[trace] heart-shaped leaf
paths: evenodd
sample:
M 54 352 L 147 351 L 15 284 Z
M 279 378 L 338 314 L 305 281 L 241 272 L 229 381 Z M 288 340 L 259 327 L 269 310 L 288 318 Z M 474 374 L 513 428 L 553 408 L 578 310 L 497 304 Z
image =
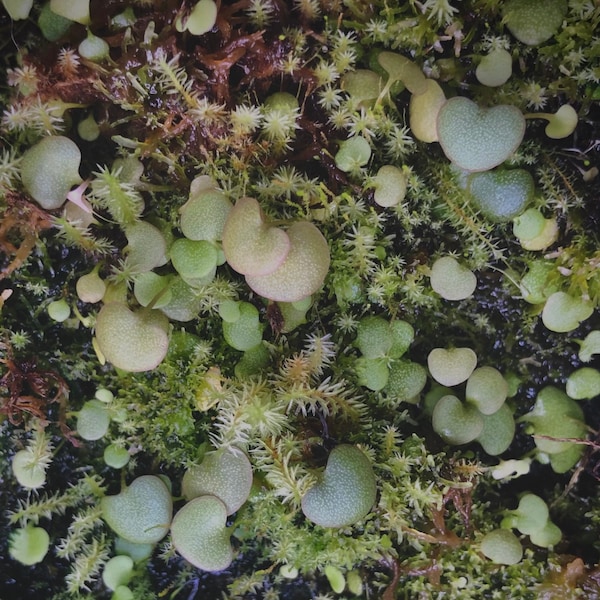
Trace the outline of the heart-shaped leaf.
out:
M 385 357 L 393 345 L 393 338 L 389 323 L 381 317 L 373 315 L 369 315 L 361 319 L 358 324 L 357 329 L 356 345 L 360 351 L 364 358 L 371 359 Z
M 407 360 L 395 360 L 390 363 L 388 380 L 384 391 L 391 401 L 395 403 L 406 402 L 410 402 L 414 403 L 419 400 L 419 395 L 425 386 L 427 381 L 427 373 L 425 368 L 421 365 L 415 362 Z
M 246 275 L 246 280 L 251 289 L 258 294 L 270 300 L 281 302 L 295 302 L 308 297 L 320 289 L 328 272 L 330 260 L 328 243 L 316 226 L 306 221 L 293 223 L 287 232 L 291 246 L 289 252 L 284 261 L 274 272 L 264 276 Z
M 201 465 L 195 465 L 189 468 L 184 475 L 182 482 L 182 492 L 187 501 L 203 495 L 210 495 L 218 497 L 225 504 L 228 516 L 237 511 L 245 502 L 249 495 L 252 484 L 252 467 L 247 457 L 240 449 L 230 450 L 223 449 L 205 455 Z
M 306 517 L 312 522 L 325 527 L 342 527 L 351 525 L 364 518 L 372 508 L 376 498 L 376 481 L 370 461 L 360 449 L 349 445 L 339 445 L 331 452 L 324 472 L 320 481 L 307 492 L 302 499 L 302 509 Z
M 491 415 L 500 409 L 504 403 L 508 394 L 508 384 L 500 372 L 495 368 L 488 366 L 484 366 L 474 370 L 472 374 L 468 377 L 465 394 L 466 401 L 472 404 L 484 415 Z
M 177 551 L 188 561 L 197 568 L 207 571 L 219 571 L 225 569 L 231 564 L 233 557 L 229 533 L 226 526 L 227 510 L 221 499 L 211 495 L 205 495 L 194 499 L 187 503 L 175 516 L 171 525 L 171 536 L 172 542 Z
M 287 233 L 266 223 L 264 215 L 258 203 L 255 199 L 245 197 L 238 200 L 226 219 L 222 236 L 223 250 L 228 263 L 234 270 L 245 275 L 261 276 L 273 273 L 285 260 L 290 250 L 290 240 Z
M 544 306 L 542 313 L 542 321 L 547 328 L 552 331 L 562 333 L 571 331 L 577 328 L 580 324 L 591 316 L 594 311 L 594 306 L 592 302 L 586 299 L 574 297 L 564 292 L 558 291 L 551 295 Z
M 460 445 L 468 443 L 476 439 L 481 433 L 483 429 L 483 418 L 480 412 L 474 407 L 464 404 L 455 396 L 451 395 L 447 395 L 442 397 L 435 406 L 432 416 L 432 427 L 441 438 L 448 443 L 454 445 Z
M 427 361 L 429 370 L 433 378 L 439 383 L 444 386 L 451 387 L 459 384 L 467 380 L 474 370 L 477 363 L 477 355 L 471 348 L 452 348 L 450 349 L 436 348 L 429 353 Z
M 507 26 L 510 31 L 517 39 L 525 44 L 534 46 L 543 43 L 553 36 L 561 26 L 568 9 L 567 0 L 545 0 L 541 2 L 537 0 L 509 0 L 502 5 L 502 13 Z
M 116 367 L 131 372 L 137 372 L 150 370 L 156 367 L 163 359 L 167 353 L 169 341 L 168 336 L 169 321 L 161 312 L 145 309 L 132 311 L 124 304 L 112 302 L 104 305 L 96 317 L 96 338 L 98 346 L 104 357 Z
M 466 97 L 453 97 L 440 108 L 437 121 L 438 138 L 444 152 L 451 161 L 466 171 L 486 171 L 504 162 L 519 147 L 525 132 L 525 118 L 517 107 L 509 105 L 500 105 L 487 109 L 480 107 Z
M 126 488 L 117 495 L 105 496 L 101 501 L 102 516 L 109 526 L 120 536 L 128 541 L 140 544 L 155 543 L 159 541 L 167 534 L 172 516 L 172 500 L 170 492 L 161 478 L 151 475 L 146 475 L 137 478 Z
M 508 222 L 524 212 L 533 197 L 535 188 L 533 179 L 529 173 L 522 169 L 503 170 L 489 172 L 477 173 L 468 176 L 468 188 L 474 205 L 485 217 L 494 222 Z
M 375 177 L 373 182 L 375 187 L 374 196 L 375 203 L 383 207 L 389 207 L 398 205 L 404 199 L 407 189 L 407 179 L 405 173 L 398 167 L 391 165 L 385 165 L 380 168 Z
M 538 450 L 547 454 L 554 454 L 568 450 L 573 444 L 567 441 L 560 441 L 566 439 L 581 439 L 585 438 L 587 431 L 582 409 L 576 401 L 570 398 L 561 390 L 552 386 L 547 386 L 538 393 L 533 409 L 528 413 L 522 416 L 520 420 L 533 424 L 534 440 Z M 575 445 L 583 449 L 580 444 Z
M 227 197 L 220 190 L 208 189 L 195 194 L 190 193 L 189 199 L 180 209 L 180 222 L 183 235 L 190 240 L 207 240 L 212 241 L 221 239 L 226 220 L 233 206 Z
M 64 136 L 49 136 L 44 138 L 24 153 L 21 162 L 21 177 L 24 187 L 38 203 L 46 210 L 56 209 L 63 205 L 71 188 L 82 182 L 79 170 L 81 159 L 81 153 L 77 145 L 70 139 Z
M 472 295 L 476 288 L 477 284 L 477 278 L 467 267 L 461 264 L 454 258 L 450 256 L 445 256 L 436 260 L 431 267 L 430 280 L 433 290 L 445 299 L 455 301 L 465 299 Z

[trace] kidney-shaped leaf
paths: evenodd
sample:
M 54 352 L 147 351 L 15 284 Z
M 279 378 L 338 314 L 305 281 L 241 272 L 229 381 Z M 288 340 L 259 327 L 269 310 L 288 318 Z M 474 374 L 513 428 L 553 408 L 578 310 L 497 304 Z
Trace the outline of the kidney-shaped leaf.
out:
M 311 521 L 324 527 L 342 527 L 353 524 L 366 516 L 374 504 L 376 497 L 376 481 L 369 459 L 360 449 L 349 445 L 339 445 L 331 452 L 322 479 L 305 494 L 302 500 L 302 509 L 306 517 Z
M 228 567 L 232 563 L 233 554 L 230 542 L 230 536 L 226 526 L 227 510 L 222 501 L 213 495 L 204 495 L 189 501 L 175 516 L 171 526 L 171 538 L 174 546 L 183 557 L 196 567 L 208 571 L 219 571 Z
M 161 540 L 168 531 L 172 515 L 172 497 L 166 485 L 161 478 L 151 475 L 145 475 L 134 480 L 131 485 L 116 495 L 106 496 L 101 500 L 102 516 L 114 532 L 126 540 L 138 544 L 155 543 Z
M 168 350 L 168 319 L 161 312 L 145 309 L 134 312 L 124 304 L 115 302 L 105 304 L 96 317 L 96 339 L 103 356 L 116 367 L 131 372 L 137 372 L 150 370 L 156 367 L 162 361 Z
M 218 497 L 226 506 L 228 515 L 237 511 L 245 502 L 250 492 L 253 476 L 250 462 L 245 454 L 240 450 L 220 450 L 206 455 L 200 465 L 195 465 L 189 468 L 184 475 L 182 482 L 182 492 L 185 498 L 189 500 L 204 495 L 212 495 Z

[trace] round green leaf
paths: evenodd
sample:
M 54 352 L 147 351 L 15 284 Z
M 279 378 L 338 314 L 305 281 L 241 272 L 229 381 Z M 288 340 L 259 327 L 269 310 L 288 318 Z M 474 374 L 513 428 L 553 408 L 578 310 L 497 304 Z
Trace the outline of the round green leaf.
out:
M 436 348 L 429 353 L 427 361 L 429 370 L 433 378 L 439 383 L 444 386 L 451 387 L 459 384 L 467 380 L 474 370 L 477 363 L 477 356 L 474 351 L 469 348 L 454 348 L 450 349 Z
M 37 461 L 32 453 L 26 450 L 20 450 L 12 457 L 12 469 L 15 477 L 21 486 L 31 489 L 37 489 L 43 486 L 46 481 L 46 468 L 44 464 Z
M 482 539 L 480 543 L 481 552 L 493 562 L 497 564 L 510 565 L 517 564 L 522 559 L 523 553 L 522 545 L 517 537 L 510 531 L 506 529 L 496 529 L 486 534 Z
M 393 360 L 390 365 L 388 380 L 384 390 L 387 395 L 396 402 L 414 402 L 426 385 L 427 379 L 427 373 L 425 368 L 419 364 L 415 362 L 407 360 Z
M 587 399 L 593 399 L 600 394 L 600 371 L 590 367 L 584 367 L 575 371 L 567 378 L 566 385 L 566 392 L 568 396 L 576 400 Z
M 367 164 L 371 156 L 371 147 L 365 138 L 361 136 L 354 136 L 342 142 L 335 156 L 335 161 L 336 165 L 341 171 L 350 172 Z
M 466 391 L 465 390 L 466 401 L 472 404 L 484 415 L 491 415 L 500 409 L 506 399 L 508 392 L 508 384 L 502 375 L 497 369 L 488 366 L 484 366 L 474 370 L 467 380 Z
M 508 222 L 524 212 L 527 206 L 533 198 L 534 192 L 534 182 L 529 172 L 522 169 L 507 170 L 503 169 L 495 171 L 471 174 L 468 179 L 468 189 L 471 195 L 474 206 L 488 219 L 494 222 Z
M 510 408 L 504 403 L 498 411 L 490 415 L 482 414 L 483 422 L 483 429 L 476 439 L 486 453 L 492 456 L 496 456 L 506 451 L 509 447 L 515 435 L 515 422 Z
M 50 539 L 48 534 L 45 529 L 29 525 L 25 527 L 17 530 L 10 535 L 9 542 L 9 553 L 11 557 L 24 565 L 29 566 L 39 563 L 44 559 L 49 549 Z
M 430 280 L 433 290 L 445 299 L 455 301 L 465 299 L 471 296 L 475 290 L 477 285 L 477 278 L 467 267 L 461 264 L 451 256 L 445 256 L 436 260 L 431 268 Z
M 109 466 L 116 469 L 119 469 L 125 466 L 129 461 L 130 455 L 127 449 L 115 444 L 109 444 L 105 449 L 103 454 L 104 462 Z
M 360 320 L 357 327 L 357 335 L 355 343 L 364 358 L 370 359 L 383 357 L 387 355 L 394 341 L 389 323 L 381 317 L 373 315 L 369 315 Z
M 111 557 L 104 566 L 102 574 L 102 579 L 107 588 L 114 591 L 120 586 L 125 585 L 131 580 L 133 573 L 134 562 L 131 557 L 124 555 Z
M 502 48 L 496 48 L 487 55 L 482 58 L 476 69 L 475 74 L 479 82 L 488 87 L 497 87 L 503 85 L 510 77 L 512 73 L 512 56 L 508 51 Z
M 432 416 L 432 426 L 435 432 L 446 442 L 453 445 L 460 445 L 468 443 L 476 439 L 481 433 L 483 429 L 483 418 L 480 412 L 474 407 L 464 404 L 456 397 L 452 395 L 448 395 L 441 398 L 435 406 Z
M 190 198 L 180 209 L 180 222 L 183 235 L 190 240 L 207 240 L 212 241 L 221 239 L 226 220 L 233 206 L 227 197 L 220 190 L 205 190 L 195 195 L 190 194 Z
M 187 501 L 203 495 L 212 495 L 220 499 L 226 507 L 228 515 L 235 513 L 246 501 L 250 493 L 253 478 L 251 465 L 245 453 L 238 449 L 222 449 L 206 454 L 201 464 L 192 466 L 185 472 L 182 482 L 182 492 Z
M 552 294 L 545 303 L 542 313 L 542 321 L 547 328 L 552 331 L 562 333 L 571 331 L 577 328 L 580 324 L 591 316 L 594 311 L 594 306 L 592 302 L 586 299 L 573 297 L 564 292 L 559 291 Z
M 72 187 L 82 182 L 79 170 L 81 159 L 81 152 L 75 143 L 70 139 L 64 136 L 50 136 L 44 138 L 34 146 L 24 153 L 21 162 L 21 177 L 24 187 L 35 200 L 46 210 L 51 210 L 61 207 L 67 199 L 67 195 Z
M 309 520 L 318 525 L 325 527 L 344 527 L 353 524 L 362 519 L 368 514 L 375 502 L 377 489 L 375 476 L 369 459 L 360 449 L 349 445 L 339 445 L 331 452 L 325 469 L 319 482 L 309 489 L 302 499 L 302 511 Z
M 407 179 L 405 173 L 398 167 L 391 165 L 384 165 L 378 171 L 374 179 L 374 200 L 377 205 L 384 207 L 390 207 L 395 206 L 403 200 L 406 194 L 407 188 Z
M 219 571 L 228 567 L 232 562 L 233 554 L 230 542 L 230 536 L 226 526 L 227 512 L 225 505 L 217 497 L 210 495 L 204 495 L 196 498 L 187 503 L 174 517 L 171 527 L 171 540 L 176 550 L 189 562 L 197 568 L 207 571 Z
M 116 367 L 131 372 L 147 371 L 155 368 L 164 358 L 168 349 L 168 333 L 169 323 L 167 318 L 159 312 L 143 309 L 136 312 L 131 311 L 126 305 L 114 302 L 104 305 L 97 316 L 96 325 L 96 337 L 98 345 L 104 357 Z
M 327 241 L 315 225 L 306 221 L 301 221 L 293 224 L 287 231 L 290 243 L 290 250 L 283 263 L 273 272 L 265 276 L 246 275 L 246 281 L 252 290 L 258 294 L 270 300 L 286 302 L 295 302 L 308 297 L 320 289 L 328 272 L 330 261 L 330 254 Z
M 223 336 L 226 342 L 235 349 L 242 351 L 248 350 L 258 345 L 262 340 L 263 327 L 259 320 L 259 313 L 255 306 L 247 302 L 239 302 L 240 317 L 234 321 L 223 321 Z
M 86 401 L 78 413 L 76 429 L 78 434 L 84 439 L 90 441 L 97 440 L 103 437 L 108 430 L 110 422 L 110 416 L 107 409 L 106 404 L 98 400 L 94 400 Z

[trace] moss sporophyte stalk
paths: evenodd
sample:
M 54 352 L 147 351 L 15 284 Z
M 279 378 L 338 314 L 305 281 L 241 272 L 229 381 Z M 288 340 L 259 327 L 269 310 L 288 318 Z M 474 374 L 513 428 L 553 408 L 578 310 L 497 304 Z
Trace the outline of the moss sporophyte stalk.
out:
M 0 29 L 3 50 L 0 143 L 0 598 L 75 600 L 86 597 L 112 600 L 410 598 L 599 598 L 599 532 L 600 261 L 598 188 L 600 113 L 600 5 L 588 0 L 428 0 L 407 2 L 315 0 L 69 2 L 1 0 Z

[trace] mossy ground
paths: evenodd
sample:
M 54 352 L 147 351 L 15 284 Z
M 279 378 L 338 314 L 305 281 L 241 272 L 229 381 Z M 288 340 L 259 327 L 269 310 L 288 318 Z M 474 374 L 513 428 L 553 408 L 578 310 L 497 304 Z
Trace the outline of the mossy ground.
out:
M 368 314 L 408 321 L 416 333 L 406 357 L 424 366 L 433 347 L 468 346 L 477 353 L 479 365 L 493 366 L 519 383 L 508 403 L 516 419 L 530 411 L 540 390 L 549 384 L 564 389 L 567 377 L 581 366 L 578 341 L 600 326 L 598 310 L 577 329 L 564 334 L 550 332 L 540 321 L 541 306 L 526 303 L 517 284 L 533 262 L 544 256 L 553 264 L 546 285 L 600 303 L 600 213 L 598 176 L 600 125 L 600 42 L 596 33 L 600 18 L 597 2 L 571 0 L 564 23 L 547 42 L 530 47 L 514 39 L 503 21 L 500 3 L 483 0 L 392 3 L 324 0 L 221 2 L 215 27 L 202 37 L 180 32 L 173 26 L 181 4 L 170 0 L 91 3 L 91 30 L 110 44 L 110 59 L 98 64 L 77 57 L 86 27 L 73 23 L 55 43 L 44 40 L 37 22 L 41 6 L 36 1 L 29 20 L 13 22 L 0 10 L 1 67 L 0 182 L 2 277 L 0 413 L 0 598 L 111 598 L 99 575 L 114 550 L 113 534 L 96 511 L 99 499 L 144 474 L 167 474 L 177 499 L 183 471 L 212 447 L 243 447 L 253 463 L 255 483 L 250 499 L 230 521 L 236 558 L 228 570 L 215 574 L 201 572 L 182 560 L 166 538 L 129 583 L 134 598 L 326 599 L 333 598 L 599 598 L 598 408 L 597 398 L 581 403 L 590 435 L 580 462 L 563 475 L 534 459 L 529 473 L 511 481 L 495 481 L 489 474 L 500 458 L 487 456 L 478 445 L 445 446 L 421 407 L 432 379 L 414 404 L 360 386 L 356 373 L 356 326 Z M 299 324 L 286 332 L 283 308 L 252 293 L 242 277 L 224 263 L 213 281 L 193 290 L 195 316 L 183 322 L 172 320 L 170 352 L 156 370 L 127 374 L 100 362 L 91 340 L 98 307 L 78 300 L 75 281 L 100 263 L 100 275 L 116 289 L 121 284 L 132 307 L 135 274 L 126 259 L 126 228 L 138 219 L 159 224 L 166 237 L 180 237 L 179 208 L 187 201 L 191 180 L 207 174 L 231 201 L 251 195 L 275 223 L 311 220 L 325 236 L 332 257 L 328 275 Z M 536 183 L 534 206 L 557 221 L 560 237 L 543 253 L 523 250 L 508 224 L 490 223 L 477 213 L 439 145 L 415 141 L 408 125 L 409 94 L 400 84 L 377 103 L 359 104 L 343 90 L 343 73 L 370 68 L 385 77 L 375 58 L 381 49 L 400 53 L 441 84 L 447 96 L 464 95 L 483 105 L 510 104 L 525 112 L 552 112 L 567 102 L 578 110 L 578 127 L 566 140 L 547 139 L 542 120 L 529 120 L 524 141 L 507 164 L 528 170 Z M 312 525 L 300 511 L 300 501 L 333 447 L 343 442 L 358 445 L 369 455 L 378 481 L 378 503 L 364 521 L 338 532 Z M 82 151 L 81 176 L 91 180 L 88 196 L 98 220 L 88 228 L 78 227 L 59 211 L 43 213 L 19 181 L 19 157 L 43 136 L 61 134 L 74 139 Z M 563 536 L 556 548 L 539 548 L 523 535 L 524 559 L 514 566 L 495 566 L 478 551 L 478 539 L 497 526 L 525 491 L 542 496 Z M 237 366 L 243 355 L 225 342 L 219 306 L 225 299 L 251 303 L 259 310 L 266 361 L 252 376 Z M 435 258 L 451 253 L 477 274 L 477 291 L 463 302 L 445 301 L 430 288 L 428 273 Z M 33 493 L 18 486 L 10 466 L 11 457 L 42 434 L 52 445 L 46 485 Z M 111 429 L 102 441 L 86 442 L 73 437 L 77 410 L 101 387 L 113 392 Z M 7 554 L 10 532 L 25 522 L 39 522 L 52 536 L 51 552 L 41 564 L 24 568 Z M 373 201 L 373 177 L 385 163 L 402 167 L 407 176 L 407 197 L 396 207 L 382 208 Z M 481 56 L 497 46 L 508 48 L 514 61 L 512 77 L 497 89 L 480 85 L 473 74 Z M 334 159 L 341 142 L 351 136 L 364 136 L 372 150 L 368 163 L 341 171 Z M 327 565 L 359 574 L 364 591 L 335 594 L 323 572 Z M 145 168 L 137 187 L 127 186 L 111 168 L 116 158 L 135 157 Z M 502 460 L 534 456 L 535 441 L 522 423 Z M 101 458 L 110 442 L 128 447 L 133 457 L 122 472 L 109 468 Z M 298 98 L 298 108 L 277 113 L 264 108 L 267 97 L 282 90 Z M 74 311 L 66 323 L 54 323 L 45 311 L 49 301 L 64 297 Z M 91 113 L 99 125 L 99 138 L 85 142 L 76 128 Z M 279 571 L 283 563 L 300 570 L 297 579 L 287 579 Z M 157 272 L 176 275 L 169 263 Z M 81 105 L 63 111 L 62 102 Z

